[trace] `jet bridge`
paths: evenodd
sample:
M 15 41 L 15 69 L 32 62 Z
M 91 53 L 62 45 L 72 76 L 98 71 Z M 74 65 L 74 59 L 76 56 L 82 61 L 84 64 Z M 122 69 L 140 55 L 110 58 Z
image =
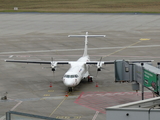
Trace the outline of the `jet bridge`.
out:
M 143 62 L 151 65 L 151 60 L 148 61 L 144 60 L 139 61 L 141 60 L 136 61 L 134 60 L 135 61 L 125 60 L 115 60 L 115 64 L 114 62 L 115 68 L 115 82 L 130 82 L 141 81 L 142 76 L 139 76 L 139 78 L 137 77 L 136 76 L 135 70 L 138 70 L 140 73 L 141 75 L 142 71 L 142 67 L 136 67 L 135 63 L 136 65 L 136 63 L 141 65 L 142 62 L 143 64 Z
M 135 66 L 134 74 L 135 78 L 139 84 L 140 83 L 144 85 L 143 86 L 147 88 L 157 94 L 160 95 L 160 69 L 151 65 L 145 63 L 142 65 L 139 63 L 137 63 L 133 66 Z M 140 70 L 141 68 L 141 72 Z
M 151 62 L 140 62 L 120 60 L 116 60 L 115 63 L 115 82 L 134 82 L 132 86 L 133 90 L 139 90 L 139 84 L 141 84 L 143 90 L 143 87 L 145 87 L 152 91 L 153 92 L 158 95 L 160 95 L 160 63 L 158 63 L 158 68 L 153 66 L 152 66 Z
M 133 65 L 130 61 L 120 60 L 115 60 L 115 65 L 114 63 L 115 67 L 115 82 L 132 82 L 133 81 L 133 77 L 132 72 Z

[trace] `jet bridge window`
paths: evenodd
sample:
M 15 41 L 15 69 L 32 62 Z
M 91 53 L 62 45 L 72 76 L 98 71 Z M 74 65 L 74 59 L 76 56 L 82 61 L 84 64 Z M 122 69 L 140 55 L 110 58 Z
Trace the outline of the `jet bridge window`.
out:
M 125 71 L 128 72 L 129 72 L 129 68 L 127 67 L 125 67 Z

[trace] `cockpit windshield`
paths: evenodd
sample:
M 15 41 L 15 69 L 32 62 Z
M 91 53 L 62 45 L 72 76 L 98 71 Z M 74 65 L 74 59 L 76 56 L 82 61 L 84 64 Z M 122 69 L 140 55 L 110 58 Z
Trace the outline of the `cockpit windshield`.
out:
M 79 76 L 77 75 L 64 75 L 64 78 L 77 78 Z

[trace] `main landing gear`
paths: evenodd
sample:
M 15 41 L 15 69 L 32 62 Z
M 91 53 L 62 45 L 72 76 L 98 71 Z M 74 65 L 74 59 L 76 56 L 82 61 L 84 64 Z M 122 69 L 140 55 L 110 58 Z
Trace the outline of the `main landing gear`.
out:
M 88 76 L 88 82 L 93 82 L 93 77 L 92 76 Z
M 72 87 L 68 87 L 68 91 L 71 92 L 73 91 L 73 88 Z

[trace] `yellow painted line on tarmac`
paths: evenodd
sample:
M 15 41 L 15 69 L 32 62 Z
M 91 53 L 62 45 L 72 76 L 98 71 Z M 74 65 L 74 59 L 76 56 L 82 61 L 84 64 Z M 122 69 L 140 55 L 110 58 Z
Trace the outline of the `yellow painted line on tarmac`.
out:
M 48 90 L 48 92 L 54 92 L 54 90 Z
M 41 98 L 40 100 L 45 100 L 45 98 Z
M 63 100 L 61 102 L 53 111 L 49 116 L 50 118 L 54 113 L 61 105 L 68 97 L 65 96 Z M 69 92 L 68 95 L 70 94 Z
M 142 41 L 149 40 L 151 39 L 149 38 L 141 38 L 140 40 Z
M 143 41 L 138 41 L 130 45 L 120 49 L 107 55 L 103 56 L 104 57 L 102 58 L 107 57 L 121 51 L 132 46 L 137 44 Z

